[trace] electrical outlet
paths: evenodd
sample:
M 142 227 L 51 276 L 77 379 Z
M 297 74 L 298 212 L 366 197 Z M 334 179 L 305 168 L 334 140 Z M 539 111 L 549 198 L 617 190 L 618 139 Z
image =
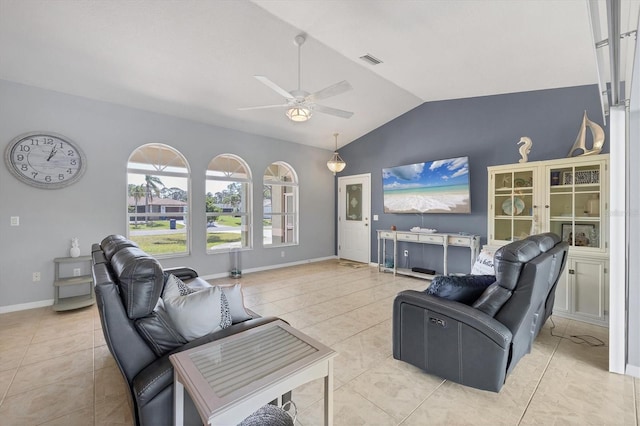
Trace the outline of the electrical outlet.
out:
M 37 282 L 41 281 L 41 276 L 40 272 L 33 272 L 32 276 L 33 282 Z
M 281 257 L 284 258 L 285 256 L 285 251 L 281 251 Z
M 409 253 L 408 250 L 404 250 L 404 257 L 408 257 Z
M 73 271 L 73 276 L 76 277 L 80 276 L 81 274 L 81 269 L 79 268 L 74 268 Z

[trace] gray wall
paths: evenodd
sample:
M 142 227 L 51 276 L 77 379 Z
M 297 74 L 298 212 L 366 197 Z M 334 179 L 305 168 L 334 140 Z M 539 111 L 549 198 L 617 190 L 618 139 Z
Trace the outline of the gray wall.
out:
M 591 120 L 603 125 L 597 85 L 567 88 L 426 103 L 364 136 L 341 149 L 340 153 L 347 165 L 341 176 L 371 172 L 372 186 L 372 215 L 379 215 L 379 222 L 372 222 L 372 262 L 377 259 L 376 229 L 388 229 L 395 224 L 399 230 L 407 230 L 414 226 L 434 228 L 442 232 L 466 232 L 482 235 L 482 244 L 486 243 L 487 225 L 487 166 L 515 163 L 520 159 L 517 143 L 522 136 L 529 136 L 534 143 L 528 161 L 546 160 L 565 157 L 575 141 L 585 109 Z M 384 214 L 383 209 L 381 168 L 469 155 L 472 212 L 468 214 Z M 442 249 L 434 246 L 406 244 L 410 252 L 411 266 L 424 266 L 442 273 Z M 451 248 L 449 252 L 449 272 L 470 272 L 469 253 L 467 249 Z M 609 152 L 608 143 L 602 152 Z M 403 258 L 398 265 L 404 267 Z
M 262 249 L 262 228 L 254 226 L 254 250 L 242 252 L 241 267 L 247 269 L 325 257 L 335 255 L 333 232 L 317 232 L 335 228 L 333 176 L 324 165 L 332 153 L 328 151 L 166 116 L 12 83 L 0 80 L 0 139 L 3 149 L 16 136 L 29 131 L 44 130 L 63 134 L 80 144 L 88 159 L 87 173 L 79 182 L 61 190 L 42 190 L 23 184 L 11 175 L 4 164 L 0 168 L 0 307 L 53 299 L 53 257 L 68 256 L 71 237 L 79 237 L 82 254 L 89 254 L 91 245 L 109 234 L 126 232 L 126 168 L 128 157 L 136 147 L 151 142 L 165 143 L 178 149 L 188 160 L 191 168 L 192 248 L 190 256 L 160 260 L 164 267 L 184 265 L 193 267 L 202 275 L 222 274 L 230 270 L 230 254 L 205 255 L 205 171 L 210 159 L 223 152 L 241 156 L 249 165 L 253 174 L 254 223 L 260 224 L 262 216 L 262 174 L 272 161 L 284 161 L 295 167 L 300 183 L 300 246 Z M 10 216 L 20 216 L 20 227 L 10 227 Z M 32 283 L 32 272 L 41 272 L 42 282 Z

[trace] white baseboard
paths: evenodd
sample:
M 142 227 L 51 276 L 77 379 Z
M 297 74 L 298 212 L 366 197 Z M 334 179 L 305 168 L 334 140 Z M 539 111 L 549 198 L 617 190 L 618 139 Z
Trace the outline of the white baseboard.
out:
M 630 365 L 632 364 L 627 364 L 625 374 L 630 376 L 634 376 L 635 377 L 640 378 L 640 366 Z
M 293 262 L 279 264 L 247 269 L 242 272 L 244 273 L 249 273 L 269 270 L 318 262 L 334 259 L 338 259 L 336 255 Z M 53 306 L 53 299 L 46 300 L 21 304 L 5 306 L 0 306 L 0 314 L 48 306 Z M 199 277 L 206 280 L 212 279 L 225 278 L 229 278 L 229 272 L 224 272 L 226 273 L 212 274 Z
M 43 307 L 52 306 L 54 301 L 53 299 L 48 299 L 50 300 L 45 300 L 20 304 L 5 306 L 0 307 L 0 314 L 12 312 L 25 310 Z
M 318 262 L 335 259 L 338 257 L 334 255 L 320 258 L 310 259 L 299 261 L 285 263 L 272 265 L 268 265 L 260 267 L 246 269 L 242 270 L 242 273 L 245 274 L 288 267 Z M 229 278 L 229 271 L 224 273 L 214 274 L 199 276 L 205 280 L 223 278 Z

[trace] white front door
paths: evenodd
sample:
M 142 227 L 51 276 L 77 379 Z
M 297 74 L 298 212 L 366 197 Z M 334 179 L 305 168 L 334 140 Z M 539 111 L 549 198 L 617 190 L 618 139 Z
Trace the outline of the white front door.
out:
M 371 242 L 370 219 L 370 205 L 371 201 L 370 186 L 371 174 L 356 175 L 338 178 L 338 257 L 364 263 L 370 263 L 370 246 Z

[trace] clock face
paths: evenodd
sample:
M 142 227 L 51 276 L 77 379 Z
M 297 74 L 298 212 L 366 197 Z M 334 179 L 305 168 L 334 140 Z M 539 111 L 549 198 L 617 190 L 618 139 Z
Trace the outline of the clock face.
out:
M 44 132 L 31 132 L 17 137 L 8 145 L 5 151 L 5 160 L 10 171 L 20 180 L 26 183 L 39 188 L 54 189 L 65 187 L 79 180 L 86 168 L 86 160 L 84 154 L 78 146 L 67 138 L 59 134 Z

